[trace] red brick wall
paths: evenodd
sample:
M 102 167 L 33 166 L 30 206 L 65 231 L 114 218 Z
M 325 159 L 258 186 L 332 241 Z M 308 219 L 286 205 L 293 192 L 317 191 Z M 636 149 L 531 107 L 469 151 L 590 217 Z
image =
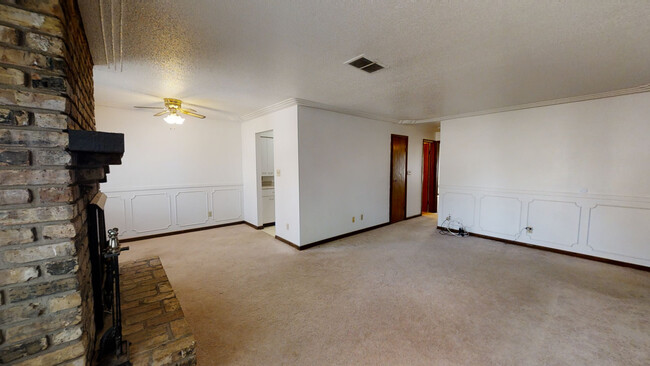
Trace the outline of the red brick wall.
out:
M 86 172 L 71 168 L 71 156 L 66 150 L 68 143 L 67 129 L 95 130 L 92 71 L 92 61 L 76 2 L 71 0 L 0 0 L 0 362 L 33 365 L 47 365 L 74 361 L 75 365 L 87 364 L 96 334 L 92 324 L 92 300 L 86 230 L 86 204 L 99 188 L 97 183 L 79 184 L 80 177 L 87 177 Z

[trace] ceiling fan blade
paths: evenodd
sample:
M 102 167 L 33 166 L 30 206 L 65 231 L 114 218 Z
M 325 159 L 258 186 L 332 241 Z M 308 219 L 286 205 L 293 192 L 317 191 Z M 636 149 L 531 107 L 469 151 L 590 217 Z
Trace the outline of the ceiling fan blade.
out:
M 192 112 L 197 112 L 196 110 L 189 108 L 181 108 L 184 110 Z
M 221 115 L 225 116 L 228 120 L 239 121 L 241 121 L 240 120 L 239 116 L 230 112 L 223 110 L 215 108 L 204 106 L 206 105 L 201 105 L 185 102 L 183 102 L 183 105 L 188 105 L 198 107 L 219 113 Z
M 134 108 L 143 109 L 163 109 L 166 107 L 156 107 L 140 106 L 134 106 Z
M 169 113 L 169 111 L 168 110 L 164 110 L 164 111 L 159 112 L 153 115 L 155 116 L 155 117 L 164 115 L 165 114 Z
M 192 104 L 194 103 L 183 102 L 183 105 L 188 105 L 203 108 L 201 109 L 206 109 L 211 110 L 217 112 L 224 113 L 228 113 L 226 111 L 210 107 L 204 106 L 206 105 L 202 105 Z
M 179 109 L 180 112 L 194 117 L 202 119 L 206 118 L 205 116 L 197 113 L 191 112 L 190 110 L 186 109 Z

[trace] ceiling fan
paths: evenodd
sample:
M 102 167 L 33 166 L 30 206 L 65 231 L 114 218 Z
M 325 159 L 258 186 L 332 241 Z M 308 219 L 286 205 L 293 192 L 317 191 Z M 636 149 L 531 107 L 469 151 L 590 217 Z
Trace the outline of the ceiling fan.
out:
M 185 120 L 180 114 L 185 114 L 197 118 L 204 119 L 206 116 L 196 113 L 196 110 L 187 108 L 182 108 L 182 101 L 178 99 L 172 98 L 164 98 L 164 107 L 157 107 L 135 106 L 135 108 L 148 109 L 165 109 L 153 115 L 156 116 L 162 116 L 168 114 L 164 119 L 168 124 L 182 124 Z

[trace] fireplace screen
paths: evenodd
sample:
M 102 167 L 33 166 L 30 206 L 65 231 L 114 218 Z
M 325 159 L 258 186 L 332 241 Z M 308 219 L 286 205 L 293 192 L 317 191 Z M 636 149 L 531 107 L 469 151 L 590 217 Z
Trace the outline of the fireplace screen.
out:
M 107 196 L 100 192 L 93 199 L 88 208 L 89 249 L 92 271 L 93 298 L 95 315 L 94 319 L 99 341 L 97 347 L 98 365 L 130 365 L 128 358 L 129 354 L 128 349 L 129 343 L 122 339 L 122 323 L 119 278 L 119 255 L 121 251 L 128 250 L 128 247 L 120 247 L 118 239 L 118 228 L 108 229 L 108 241 L 106 234 L 104 207 Z M 108 324 L 105 323 L 109 316 L 112 321 Z

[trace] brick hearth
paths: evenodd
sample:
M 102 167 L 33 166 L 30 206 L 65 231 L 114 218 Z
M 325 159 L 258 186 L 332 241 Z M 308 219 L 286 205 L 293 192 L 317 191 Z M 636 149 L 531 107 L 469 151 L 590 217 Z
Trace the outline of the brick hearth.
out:
M 168 280 L 159 258 L 155 257 L 121 264 L 120 269 L 122 304 L 124 323 L 123 333 L 125 339 L 132 343 L 130 359 L 134 366 L 145 365 L 196 365 L 195 340 L 178 301 Z

